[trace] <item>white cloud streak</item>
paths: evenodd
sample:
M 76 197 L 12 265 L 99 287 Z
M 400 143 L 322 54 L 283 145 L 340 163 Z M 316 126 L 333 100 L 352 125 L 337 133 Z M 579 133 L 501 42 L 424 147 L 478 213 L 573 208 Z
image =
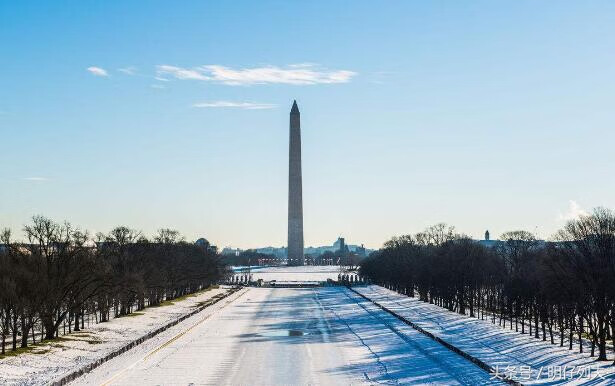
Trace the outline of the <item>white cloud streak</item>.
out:
M 45 177 L 23 177 L 25 178 L 21 178 L 26 181 L 39 182 L 44 182 L 49 181 L 49 179 Z
M 135 75 L 137 71 L 137 68 L 134 66 L 129 66 L 127 67 L 118 69 L 118 71 L 126 75 Z
M 107 71 L 102 68 L 93 66 L 89 67 L 86 70 L 95 76 L 107 77 L 108 75 Z
M 159 80 L 168 80 L 172 78 L 183 80 L 193 80 L 208 81 L 233 86 L 263 84 L 278 84 L 301 85 L 347 83 L 358 73 L 347 70 L 329 70 L 321 68 L 314 64 L 305 63 L 290 65 L 284 68 L 276 66 L 269 66 L 250 68 L 235 69 L 219 65 L 205 65 L 189 69 L 168 65 L 158 65 L 156 77 Z
M 166 65 L 158 65 L 157 68 L 157 74 L 156 79 L 163 80 L 169 80 L 164 76 L 170 76 L 182 80 L 210 80 L 210 78 L 203 74 L 197 69 L 186 69 L 174 66 Z
M 202 102 L 193 104 L 192 107 L 199 108 L 235 108 L 252 110 L 269 109 L 277 107 L 277 105 L 273 104 L 262 103 L 242 102 L 220 101 L 215 101 L 211 102 Z
M 558 217 L 559 221 L 569 221 L 578 218 L 578 217 L 588 215 L 588 212 L 583 209 L 577 202 L 573 200 L 569 200 L 569 205 L 568 210 L 564 213 L 560 213 Z

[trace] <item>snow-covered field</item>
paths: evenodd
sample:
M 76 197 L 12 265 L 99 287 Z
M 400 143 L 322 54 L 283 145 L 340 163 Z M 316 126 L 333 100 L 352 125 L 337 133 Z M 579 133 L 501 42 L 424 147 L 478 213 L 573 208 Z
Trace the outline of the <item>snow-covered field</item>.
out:
M 42 385 L 59 378 L 68 373 L 94 361 L 140 337 L 192 311 L 199 303 L 226 292 L 229 288 L 216 288 L 168 305 L 149 308 L 127 317 L 117 318 L 105 323 L 97 324 L 86 330 L 61 337 L 60 341 L 37 345 L 33 351 L 13 357 L 8 357 L 0 360 L 0 385 Z M 211 311 L 206 308 L 200 315 Z M 214 309 L 219 303 L 210 307 Z
M 327 279 L 338 280 L 338 274 L 344 270 L 339 266 L 296 266 L 294 267 L 268 267 L 252 272 L 253 280 L 263 279 L 265 281 L 277 280 L 278 281 L 327 281 Z
M 234 301 L 206 318 L 185 323 L 182 331 L 177 330 L 165 335 L 165 342 L 148 342 L 108 362 L 75 382 L 82 385 L 100 384 L 135 385 L 167 384 L 256 385 L 339 385 L 380 383 L 464 385 L 495 384 L 484 371 L 389 315 L 344 287 L 322 287 L 318 288 L 251 288 L 235 297 Z
M 485 371 L 345 287 L 320 287 L 316 288 L 245 288 L 107 362 L 73 382 L 82 385 L 101 384 L 145 385 L 156 384 L 233 384 L 268 385 L 291 384 L 431 384 L 454 385 L 504 384 Z M 359 286 L 353 288 L 469 354 L 498 369 L 501 376 L 515 371 L 517 380 L 523 383 L 561 384 L 567 375 L 557 378 L 558 369 L 570 373 L 571 369 L 590 368 L 585 377 L 574 376 L 570 383 L 601 385 L 615 384 L 614 368 L 608 363 L 597 363 L 591 358 L 473 318 L 466 317 L 376 286 Z M 227 290 L 220 288 L 167 306 L 148 309 L 138 316 L 115 319 L 78 334 L 70 335 L 60 342 L 35 349 L 39 352 L 0 360 L 0 384 L 46 384 L 101 357 L 194 309 L 195 305 Z M 340 267 L 270 267 L 253 274 L 256 279 L 287 281 L 320 281 L 337 278 Z M 524 379 L 527 368 L 532 370 L 529 379 Z
M 479 320 L 451 312 L 438 306 L 407 297 L 378 286 L 355 287 L 355 290 L 411 321 L 420 327 L 495 368 L 499 368 L 500 374 L 506 373 L 523 384 L 575 384 L 610 385 L 615 384 L 615 367 L 611 362 L 597 362 L 587 354 L 582 354 L 531 337 L 527 334 L 522 334 L 493 325 L 490 321 Z

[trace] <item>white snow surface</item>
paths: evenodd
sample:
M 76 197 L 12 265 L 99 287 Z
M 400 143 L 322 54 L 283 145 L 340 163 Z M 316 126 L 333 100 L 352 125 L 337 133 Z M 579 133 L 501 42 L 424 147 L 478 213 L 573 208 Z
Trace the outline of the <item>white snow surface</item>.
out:
M 615 369 L 612 359 L 607 362 L 598 362 L 587 353 L 581 354 L 577 352 L 578 342 L 570 352 L 566 346 L 552 345 L 548 337 L 546 342 L 529 336 L 526 325 L 526 335 L 493 324 L 489 321 L 472 318 L 452 312 L 438 306 L 403 295 L 376 285 L 354 287 L 357 291 L 407 319 L 429 332 L 493 367 L 498 367 L 501 375 L 508 366 L 513 379 L 524 384 L 576 384 L 609 385 L 615 384 Z M 567 366 L 568 376 L 557 376 L 558 366 L 563 372 L 563 367 Z M 531 376 L 527 377 L 528 365 L 531 370 Z M 522 366 L 526 367 L 523 375 L 520 370 Z M 591 373 L 578 373 L 582 369 Z
M 195 296 L 184 299 L 175 303 L 158 307 L 152 307 L 138 312 L 136 316 L 130 316 L 113 319 L 105 323 L 94 324 L 80 332 L 64 335 L 60 341 L 39 345 L 30 353 L 26 353 L 13 357 L 6 357 L 0 361 L 0 385 L 43 385 L 61 377 L 112 352 L 134 340 L 192 311 L 198 302 L 207 300 L 218 294 L 224 293 L 230 289 L 221 287 L 202 292 Z M 206 309 L 198 315 L 208 312 Z M 216 304 L 207 308 L 218 306 Z
M 82 385 L 100 384 L 139 385 L 169 384 L 254 385 L 419 384 L 464 385 L 503 384 L 483 370 L 344 287 L 320 287 L 316 288 L 245 288 L 109 361 L 73 382 Z M 558 384 L 563 382 L 549 379 L 546 368 L 550 366 L 598 366 L 603 378 L 575 380 L 571 383 L 603 385 L 615 383 L 613 366 L 608 363 L 597 363 L 586 354 L 579 354 L 494 325 L 489 322 L 470 318 L 373 285 L 354 287 L 360 292 L 462 350 L 503 371 L 506 366 L 532 366 L 534 378 L 539 368 L 545 368 L 545 375 L 527 383 Z M 51 350 L 42 354 L 26 354 L 0 360 L 0 385 L 39 385 L 48 383 L 101 357 L 192 310 L 196 304 L 228 290 L 220 287 L 168 306 L 146 309 L 143 315 L 116 319 L 68 336 L 66 340 L 36 350 Z M 257 279 L 287 281 L 320 281 L 337 278 L 340 267 L 288 267 L 266 268 L 252 275 Z
M 163 341 L 149 341 L 108 362 L 75 381 L 76 385 L 136 385 L 170 384 L 185 385 L 299 385 L 398 384 L 431 384 L 454 385 L 501 384 L 489 379 L 489 375 L 474 365 L 406 325 L 344 287 L 320 287 L 316 288 L 250 288 L 231 296 L 225 306 L 205 317 L 198 315 L 166 332 Z
M 269 281 L 273 280 L 280 281 L 327 281 L 327 279 L 337 280 L 340 273 L 345 272 L 343 268 L 339 266 L 292 266 L 288 267 L 266 267 L 252 272 L 253 280 L 263 279 L 265 281 Z

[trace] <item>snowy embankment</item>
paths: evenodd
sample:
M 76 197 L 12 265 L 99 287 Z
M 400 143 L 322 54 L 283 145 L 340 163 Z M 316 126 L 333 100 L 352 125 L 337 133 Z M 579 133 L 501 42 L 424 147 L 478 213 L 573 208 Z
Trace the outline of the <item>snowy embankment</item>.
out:
M 191 295 L 184 299 L 156 307 L 150 307 L 121 318 L 115 318 L 108 322 L 98 324 L 88 329 L 63 336 L 53 341 L 37 344 L 31 351 L 12 357 L 8 357 L 0 360 L 0 385 L 41 385 L 51 383 L 59 380 L 71 373 L 100 360 L 137 341 L 143 340 L 164 327 L 210 303 L 222 297 L 233 290 L 228 287 L 212 289 Z
M 504 329 L 487 321 L 461 315 L 431 304 L 408 297 L 375 285 L 352 288 L 374 302 L 383 306 L 437 337 L 468 354 L 482 361 L 497 371 L 499 376 L 507 376 L 523 384 L 560 384 L 564 383 L 575 384 L 609 385 L 615 383 L 615 368 L 612 361 L 598 362 L 587 354 L 580 354 L 532 337 L 528 335 Z
M 249 270 L 254 271 L 256 271 L 264 269 L 271 267 L 272 266 L 230 266 L 231 270 L 236 273 L 245 272 Z

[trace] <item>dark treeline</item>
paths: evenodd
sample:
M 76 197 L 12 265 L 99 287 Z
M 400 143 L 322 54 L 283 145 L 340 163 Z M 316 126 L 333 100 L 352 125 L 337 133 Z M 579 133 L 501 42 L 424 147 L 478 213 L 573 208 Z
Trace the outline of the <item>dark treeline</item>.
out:
M 224 263 L 229 265 L 236 266 L 263 265 L 273 265 L 277 263 L 278 259 L 274 255 L 257 252 L 256 250 L 245 250 L 238 254 L 234 255 L 223 255 L 222 258 Z
M 357 268 L 362 258 L 355 253 L 350 252 L 347 250 L 343 251 L 339 250 L 337 251 L 326 251 L 320 255 L 314 256 L 306 255 L 306 264 L 313 265 L 338 265 L 346 267 L 351 270 L 353 270 Z
M 42 339 L 51 339 L 58 336 L 60 327 L 67 327 L 78 331 L 84 327 L 84 315 L 94 315 L 96 322 L 106 322 L 111 317 L 120 317 L 149 306 L 206 288 L 226 275 L 226 270 L 214 248 L 185 242 L 176 230 L 162 229 L 149 241 L 141 233 L 126 227 L 117 227 L 107 234 L 99 234 L 92 240 L 87 233 L 79 230 L 67 223 L 59 224 L 37 215 L 28 226 L 24 227 L 25 241 L 17 242 L 12 239 L 10 230 L 4 229 L 0 235 L 0 333 L 2 337 L 2 355 L 7 337 L 12 340 L 12 348 L 27 347 L 29 338 L 36 343 L 37 335 Z
M 395 237 L 361 263 L 360 274 L 379 284 L 399 292 L 472 317 L 490 320 L 495 323 L 571 349 L 577 345 L 582 353 L 584 340 L 590 342 L 592 357 L 597 347 L 599 360 L 607 360 L 608 345 L 615 349 L 615 212 L 598 207 L 591 215 L 582 216 L 567 223 L 550 242 L 538 241 L 533 234 L 523 231 L 506 232 L 499 241 L 487 246 L 455 232 L 453 228 L 440 223 L 418 234 Z

